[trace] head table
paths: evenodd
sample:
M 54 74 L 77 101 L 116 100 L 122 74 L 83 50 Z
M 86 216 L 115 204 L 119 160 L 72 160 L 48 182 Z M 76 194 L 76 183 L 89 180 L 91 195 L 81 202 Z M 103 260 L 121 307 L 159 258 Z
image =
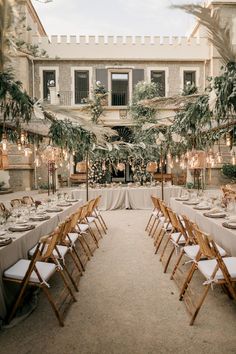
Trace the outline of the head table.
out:
M 151 187 L 122 187 L 108 188 L 99 188 L 89 189 L 89 199 L 95 198 L 101 195 L 101 199 L 99 208 L 102 210 L 129 209 L 152 209 L 153 205 L 151 200 L 151 196 L 153 196 L 161 198 L 161 186 Z M 164 186 L 164 199 L 168 205 L 171 197 L 177 197 L 181 194 L 182 187 L 176 186 Z M 78 199 L 79 198 L 86 202 L 86 190 L 83 188 L 78 188 L 71 191 L 74 198 Z
M 171 198 L 170 203 L 171 208 L 176 212 L 181 215 L 186 215 L 190 220 L 194 222 L 198 225 L 200 229 L 208 234 L 222 247 L 230 254 L 233 256 L 236 256 L 236 229 L 230 229 L 226 228 L 221 224 L 226 220 L 221 218 L 210 218 L 203 215 L 205 211 L 201 210 L 197 210 L 192 206 L 183 204 L 183 201 L 178 201 L 174 198 Z
M 1 274 L 0 281 L 0 318 L 4 319 L 6 315 L 7 310 L 7 306 L 11 301 L 11 293 L 3 283 L 2 278 L 3 273 L 7 268 L 11 266 L 15 263 L 21 258 L 28 258 L 27 252 L 36 244 L 41 237 L 49 234 L 57 227 L 60 222 L 64 221 L 64 220 L 81 206 L 81 201 L 76 201 L 78 202 L 73 202 L 73 204 L 67 207 L 60 207 L 62 211 L 55 213 L 49 213 L 50 219 L 44 221 L 38 222 L 30 222 L 30 224 L 34 224 L 35 228 L 29 231 L 23 232 L 15 232 L 8 235 L 14 240 L 8 245 L 0 248 L 0 270 Z

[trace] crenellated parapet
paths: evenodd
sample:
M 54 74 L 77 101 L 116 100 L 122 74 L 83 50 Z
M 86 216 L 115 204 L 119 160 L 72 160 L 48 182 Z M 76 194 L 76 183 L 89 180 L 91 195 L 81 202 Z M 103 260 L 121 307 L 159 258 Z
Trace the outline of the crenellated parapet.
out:
M 171 37 L 149 36 L 63 36 L 51 36 L 51 38 L 45 37 L 40 38 L 34 37 L 34 44 L 38 44 L 41 48 L 46 50 L 50 58 L 58 57 L 62 59 L 120 59 L 145 59 L 184 60 L 204 60 L 209 58 L 209 47 L 208 40 L 204 38 L 193 37 L 189 38 L 185 37 Z

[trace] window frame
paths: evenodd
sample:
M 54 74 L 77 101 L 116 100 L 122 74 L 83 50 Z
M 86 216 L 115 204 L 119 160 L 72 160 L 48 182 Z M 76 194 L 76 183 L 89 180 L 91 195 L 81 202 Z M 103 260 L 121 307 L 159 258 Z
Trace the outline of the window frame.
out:
M 180 92 L 182 92 L 184 88 L 184 72 L 194 72 L 195 70 L 195 76 L 196 82 L 195 84 L 198 89 L 199 89 L 199 87 L 200 69 L 199 67 L 188 66 L 186 67 L 180 67 Z
M 165 72 L 165 96 L 162 97 L 168 97 L 169 95 L 169 68 L 167 67 L 161 66 L 157 66 L 155 67 L 148 67 L 147 70 L 147 80 L 150 84 L 151 82 L 151 73 L 154 71 L 161 71 Z
M 80 106 L 84 104 L 82 103 L 75 103 L 75 72 L 78 71 L 88 71 L 89 78 L 88 83 L 89 89 L 89 93 L 88 98 L 91 99 L 92 99 L 92 90 L 93 84 L 92 86 L 93 80 L 93 72 L 92 67 L 77 66 L 75 67 L 71 67 L 71 106 Z
M 132 98 L 132 82 L 133 78 L 132 73 L 132 69 L 128 68 L 117 68 L 113 67 L 115 68 L 109 68 L 108 71 L 108 106 L 110 107 L 114 107 L 118 109 L 127 108 Z M 112 105 L 112 74 L 117 74 L 115 73 L 120 74 L 124 73 L 128 74 L 128 100 L 127 105 L 121 106 L 123 105 L 118 106 Z
M 55 87 L 56 91 L 59 91 L 59 66 L 40 66 L 39 69 L 39 89 L 40 99 L 43 100 L 43 72 L 46 71 L 55 71 L 56 78 L 55 83 Z

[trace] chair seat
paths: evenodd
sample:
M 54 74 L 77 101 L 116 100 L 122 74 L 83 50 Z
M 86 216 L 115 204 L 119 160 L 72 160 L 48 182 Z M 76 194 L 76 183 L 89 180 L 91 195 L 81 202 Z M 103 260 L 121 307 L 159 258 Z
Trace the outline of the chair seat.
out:
M 66 254 L 68 251 L 68 247 L 66 246 L 61 245 L 57 245 L 57 248 L 59 252 L 61 257 L 64 258 Z M 31 249 L 30 249 L 28 253 L 32 257 L 36 249 L 37 245 L 36 245 Z M 59 258 L 58 254 L 56 250 L 53 250 L 53 255 L 57 258 Z M 45 253 L 47 249 L 47 246 L 45 246 L 44 251 Z
M 172 233 L 171 238 L 172 242 L 176 244 L 185 244 L 186 242 L 186 241 L 183 235 L 182 234 L 180 238 L 179 239 L 180 233 L 178 232 L 176 233 Z
M 195 259 L 198 253 L 200 248 L 199 245 L 188 245 L 190 246 L 186 246 L 183 248 L 185 253 L 187 256 L 188 257 L 193 260 Z
M 88 223 L 90 223 L 94 222 L 95 218 L 96 217 L 91 216 L 89 217 L 87 217 Z
M 165 222 L 163 226 L 166 231 L 171 231 L 172 229 L 172 225 L 169 223 Z
M 213 260 L 203 260 L 198 262 L 198 268 L 200 272 L 204 275 L 206 279 L 210 279 L 211 278 L 217 262 L 214 258 Z M 236 257 L 227 257 L 223 258 L 223 262 L 224 262 L 230 275 L 232 278 L 236 278 Z M 214 278 L 218 280 L 224 279 L 224 277 L 222 271 L 219 269 L 216 274 Z
M 66 241 L 70 242 L 74 245 L 77 240 L 79 237 L 80 236 L 76 233 L 69 233 L 67 237 L 66 235 Z
M 21 259 L 11 267 L 4 271 L 4 277 L 17 280 L 23 280 L 24 277 L 27 271 L 31 261 L 27 260 Z M 46 281 L 52 276 L 56 269 L 56 265 L 53 263 L 40 262 L 36 262 L 36 267 L 43 280 Z M 40 283 L 40 281 L 38 278 L 37 274 L 33 271 L 30 277 L 30 282 L 36 283 Z
M 80 224 L 78 225 L 79 227 L 80 232 L 84 232 L 88 230 L 89 226 L 86 224 Z

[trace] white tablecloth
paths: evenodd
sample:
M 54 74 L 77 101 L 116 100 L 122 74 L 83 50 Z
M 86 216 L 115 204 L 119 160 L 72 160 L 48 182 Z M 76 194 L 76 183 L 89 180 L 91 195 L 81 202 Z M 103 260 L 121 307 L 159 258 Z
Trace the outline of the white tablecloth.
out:
M 217 219 L 209 218 L 203 215 L 204 211 L 195 210 L 192 206 L 186 205 L 179 201 L 176 201 L 175 198 L 171 198 L 170 205 L 173 210 L 179 214 L 186 215 L 189 219 L 193 221 L 198 225 L 200 229 L 207 233 L 211 235 L 213 239 L 229 253 L 233 256 L 236 256 L 236 230 L 228 229 L 222 226 L 222 224 L 226 219 Z
M 106 188 L 94 189 L 89 189 L 89 199 L 93 199 L 100 195 L 101 195 L 100 209 L 103 210 L 128 209 L 149 209 L 153 208 L 151 197 L 152 195 L 161 198 L 161 186 L 155 187 L 139 187 L 135 188 L 131 187 Z M 177 186 L 164 186 L 164 199 L 169 205 L 170 198 L 179 196 L 181 191 L 181 187 Z M 86 190 L 79 188 L 72 191 L 74 198 L 83 200 L 83 202 L 86 202 Z
M 66 219 L 66 217 L 70 215 L 81 205 L 81 200 L 68 207 L 64 208 L 62 212 L 56 213 L 50 213 L 51 219 L 42 222 L 36 223 L 32 222 L 36 225 L 35 229 L 25 232 L 15 232 L 10 235 L 15 238 L 12 243 L 4 247 L 0 247 L 0 270 L 1 274 L 0 281 L 0 318 L 4 318 L 6 316 L 6 312 L 8 300 L 10 301 L 9 295 L 4 287 L 2 280 L 2 276 L 5 269 L 6 269 L 15 263 L 21 258 L 28 258 L 27 256 L 28 250 L 32 248 L 38 241 L 41 237 L 50 233 L 56 228 L 59 223 Z

